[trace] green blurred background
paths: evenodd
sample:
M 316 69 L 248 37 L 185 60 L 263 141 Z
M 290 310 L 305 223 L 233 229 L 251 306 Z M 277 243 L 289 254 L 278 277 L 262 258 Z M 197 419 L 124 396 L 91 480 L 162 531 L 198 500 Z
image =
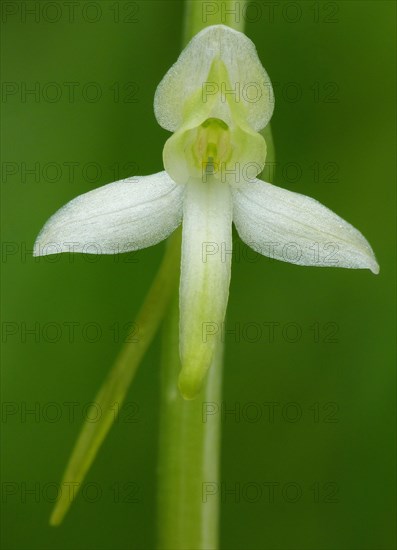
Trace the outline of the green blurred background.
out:
M 361 230 L 373 246 L 381 266 L 379 277 L 365 271 L 297 267 L 251 255 L 237 237 L 227 327 L 238 335 L 227 334 L 223 402 L 229 413 L 223 415 L 221 549 L 381 550 L 395 548 L 395 460 L 394 295 L 395 15 L 394 1 L 348 1 L 338 2 L 254 2 L 244 14 L 249 21 L 246 27 L 273 82 L 277 104 L 272 124 L 277 154 L 276 184 L 317 198 Z M 163 254 L 163 244 L 136 254 L 117 257 L 88 257 L 81 255 L 32 259 L 31 250 L 35 237 L 47 218 L 71 198 L 108 182 L 137 173 L 145 175 L 162 170 L 161 150 L 168 134 L 158 126 L 152 112 L 155 87 L 179 54 L 183 19 L 183 2 L 79 2 L 73 8 L 62 2 L 3 2 L 2 190 L 3 194 L 3 310 L 2 533 L 5 550 L 56 549 L 153 549 L 155 544 L 155 499 L 159 383 L 159 337 L 143 361 L 119 421 L 114 426 L 88 476 L 85 494 L 80 494 L 61 528 L 47 526 L 54 494 L 87 409 L 119 349 L 126 324 L 134 318 Z M 276 322 L 273 342 L 268 338 L 268 325 Z M 269 486 L 274 487 L 274 499 L 269 498 Z

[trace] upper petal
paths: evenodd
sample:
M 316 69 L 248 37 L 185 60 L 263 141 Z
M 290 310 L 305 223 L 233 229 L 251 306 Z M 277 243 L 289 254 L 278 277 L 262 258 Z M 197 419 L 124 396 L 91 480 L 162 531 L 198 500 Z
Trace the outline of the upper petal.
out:
M 173 132 L 180 128 L 194 105 L 194 111 L 198 111 L 197 103 L 208 107 L 204 117 L 217 117 L 228 123 L 227 117 L 228 105 L 256 131 L 261 130 L 269 121 L 272 115 L 274 106 L 274 97 L 271 82 L 259 59 L 254 45 L 251 40 L 241 33 L 223 25 L 214 25 L 206 28 L 196 35 L 183 51 L 177 61 L 169 70 L 157 88 L 154 104 L 156 118 L 162 127 Z
M 261 254 L 283 261 L 303 265 L 354 268 L 367 268 L 377 275 L 379 267 L 370 245 L 360 232 L 333 212 L 312 198 L 277 187 L 256 179 L 233 190 L 234 204 L 233 218 L 241 239 Z
M 126 252 L 143 248 L 156 244 L 170 235 L 181 222 L 182 213 L 183 187 L 174 183 L 165 171 L 149 176 L 131 178 L 114 182 L 79 196 L 65 205 L 48 220 L 37 238 L 34 248 L 34 256 L 40 256 L 62 252 L 81 252 L 99 254 L 112 254 Z
M 180 297 L 180 350 L 182 369 L 179 380 L 179 385 L 182 395 L 186 398 L 194 398 L 199 391 L 207 370 L 211 363 L 222 329 L 228 300 L 231 268 L 232 226 L 232 204 L 230 188 L 226 183 L 211 181 L 204 183 L 198 179 L 189 182 L 186 186 L 182 233 L 182 251 Z

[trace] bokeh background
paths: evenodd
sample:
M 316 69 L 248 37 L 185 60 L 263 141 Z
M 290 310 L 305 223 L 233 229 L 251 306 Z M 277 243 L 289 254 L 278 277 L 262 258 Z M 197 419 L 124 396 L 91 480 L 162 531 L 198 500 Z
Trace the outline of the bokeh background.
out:
M 388 1 L 346 1 L 338 2 L 254 2 L 242 16 L 249 20 L 246 27 L 273 82 L 276 95 L 276 108 L 272 124 L 277 153 L 276 184 L 317 198 L 361 230 L 373 246 L 382 269 L 379 276 L 360 271 L 298 267 L 252 255 L 236 237 L 227 327 L 236 334 L 227 334 L 223 400 L 221 549 L 320 550 L 387 550 L 395 548 L 395 379 L 394 375 L 395 95 L 395 3 Z M 78 2 L 74 9 L 62 2 L 3 2 L 2 75 L 3 308 L 2 535 L 6 550 L 153 549 L 155 544 L 155 506 L 160 337 L 156 339 L 141 366 L 119 421 L 115 424 L 87 478 L 87 491 L 78 497 L 63 525 L 55 530 L 47 525 L 54 495 L 86 411 L 120 347 L 126 326 L 135 316 L 163 254 L 163 244 L 135 254 L 117 257 L 73 256 L 33 259 L 31 250 L 36 235 L 48 217 L 72 197 L 119 178 L 162 171 L 161 152 L 168 133 L 158 126 L 153 114 L 153 97 L 157 84 L 180 52 L 183 2 Z M 274 326 L 274 338 L 269 338 L 269 326 Z

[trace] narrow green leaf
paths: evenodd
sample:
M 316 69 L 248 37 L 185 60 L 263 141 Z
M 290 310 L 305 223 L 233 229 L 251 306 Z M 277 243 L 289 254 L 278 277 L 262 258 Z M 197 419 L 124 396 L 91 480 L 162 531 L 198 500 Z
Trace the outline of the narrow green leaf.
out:
M 121 351 L 95 399 L 92 412 L 88 411 L 87 418 L 94 417 L 99 407 L 102 413 L 98 422 L 85 422 L 80 433 L 63 477 L 62 486 L 76 489 L 73 491 L 62 491 L 59 499 L 56 504 L 50 519 L 50 524 L 54 526 L 59 525 L 62 521 L 77 493 L 85 476 L 93 462 L 100 447 L 117 416 L 133 378 L 144 355 L 157 331 L 166 311 L 173 293 L 176 289 L 179 276 L 181 241 L 181 232 L 179 228 L 170 238 L 164 258 L 155 279 L 136 320 L 135 326 L 139 326 L 139 340 L 135 342 L 127 342 Z

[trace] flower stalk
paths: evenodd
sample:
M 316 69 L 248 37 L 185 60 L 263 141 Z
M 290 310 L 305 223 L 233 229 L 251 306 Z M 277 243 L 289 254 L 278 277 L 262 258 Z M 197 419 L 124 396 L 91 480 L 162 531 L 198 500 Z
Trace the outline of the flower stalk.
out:
M 222 343 L 218 344 L 206 381 L 197 398 L 193 400 L 184 400 L 177 388 L 180 369 L 179 350 L 179 314 L 178 297 L 176 294 L 163 327 L 159 450 L 158 455 L 158 550 L 185 550 L 189 548 L 212 550 L 218 549 L 219 525 L 219 498 L 217 492 L 219 476 L 221 391 L 223 348 Z
M 190 40 L 204 28 L 208 26 L 222 24 L 230 27 L 240 32 L 244 32 L 245 22 L 244 17 L 247 0 L 217 0 L 210 2 L 203 0 L 186 0 L 185 5 L 184 31 L 183 34 L 183 47 L 185 47 Z
M 179 300 L 176 292 L 163 326 L 161 378 L 160 427 L 158 461 L 158 520 L 157 529 L 159 550 L 185 550 L 189 548 L 215 550 L 219 547 L 219 481 L 221 426 L 220 415 L 222 392 L 222 381 L 224 346 L 219 338 L 216 344 L 215 351 L 206 379 L 198 396 L 193 400 L 184 400 L 178 390 L 178 381 L 181 369 L 179 349 Z M 242 32 L 244 26 L 242 16 L 239 22 L 229 16 L 227 21 L 222 20 L 222 10 L 231 13 L 232 8 L 242 9 L 246 1 L 212 2 L 213 13 L 208 16 L 208 23 L 204 25 L 205 3 L 199 0 L 187 0 L 186 5 L 183 44 L 186 45 L 194 35 L 201 31 L 206 25 L 226 24 Z

